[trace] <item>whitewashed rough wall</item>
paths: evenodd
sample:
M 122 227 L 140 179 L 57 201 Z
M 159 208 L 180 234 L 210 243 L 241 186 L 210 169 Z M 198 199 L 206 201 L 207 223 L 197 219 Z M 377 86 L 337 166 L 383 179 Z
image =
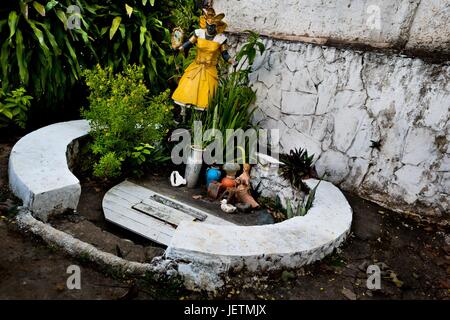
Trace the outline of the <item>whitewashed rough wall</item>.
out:
M 327 174 L 327 179 L 348 190 L 400 212 L 408 212 L 450 221 L 450 65 L 446 64 L 428 64 L 421 60 L 397 55 L 356 51 L 357 46 L 362 44 L 382 48 L 397 48 L 447 56 L 450 52 L 450 1 L 446 0 L 246 0 L 214 0 L 216 12 L 224 12 L 231 32 L 230 43 L 242 43 L 241 32 L 249 28 L 266 36 L 267 51 L 256 63 L 251 79 L 257 92 L 257 105 L 259 109 L 254 118 L 267 128 L 279 128 L 281 132 L 281 147 L 285 152 L 295 147 L 305 147 L 316 155 L 319 174 Z M 369 28 L 370 17 L 374 12 L 370 5 L 380 8 L 381 29 Z M 333 44 L 345 44 L 354 49 L 336 49 Z M 372 141 L 380 141 L 381 149 L 371 148 Z
M 350 50 L 302 43 L 265 39 L 267 52 L 255 62 L 251 80 L 257 93 L 255 121 L 260 122 L 263 127 L 280 129 L 282 151 L 288 151 L 293 148 L 304 147 L 316 155 L 318 173 L 327 175 L 326 179 L 348 190 L 400 212 L 407 212 L 447 219 L 450 211 L 450 66 L 428 64 L 419 59 Z M 371 147 L 372 141 L 381 141 L 380 150 Z M 231 37 L 231 43 L 242 43 L 241 37 Z
M 296 39 L 324 44 L 330 42 L 365 44 L 376 47 L 390 47 L 450 53 L 450 0 L 445 0 L 214 0 L 214 6 L 217 12 L 225 12 L 230 31 L 240 31 L 251 29 L 268 36 Z M 379 27 L 375 19 L 379 16 L 380 20 Z

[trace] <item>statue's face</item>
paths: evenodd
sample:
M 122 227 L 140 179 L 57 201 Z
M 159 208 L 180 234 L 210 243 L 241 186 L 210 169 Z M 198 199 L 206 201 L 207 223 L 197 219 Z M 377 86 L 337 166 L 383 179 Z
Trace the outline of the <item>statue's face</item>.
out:
M 207 22 L 206 26 L 207 32 L 209 35 L 213 35 L 217 34 L 217 26 L 214 24 L 208 24 Z

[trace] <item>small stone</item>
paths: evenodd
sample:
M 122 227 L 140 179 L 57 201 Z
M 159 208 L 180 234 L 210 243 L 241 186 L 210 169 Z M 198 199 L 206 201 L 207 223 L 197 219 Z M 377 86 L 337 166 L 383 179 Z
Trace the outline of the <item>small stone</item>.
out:
M 369 262 L 367 261 L 363 261 L 358 267 L 358 269 L 364 272 L 368 271 L 367 270 L 367 266 L 368 268 Z
M 247 212 L 251 210 L 251 205 L 247 203 L 237 203 L 236 206 L 238 210 L 238 211 L 243 213 Z
M 352 300 L 356 300 L 357 298 L 356 294 L 350 290 L 346 288 L 345 288 L 341 291 L 342 293 L 347 299 Z

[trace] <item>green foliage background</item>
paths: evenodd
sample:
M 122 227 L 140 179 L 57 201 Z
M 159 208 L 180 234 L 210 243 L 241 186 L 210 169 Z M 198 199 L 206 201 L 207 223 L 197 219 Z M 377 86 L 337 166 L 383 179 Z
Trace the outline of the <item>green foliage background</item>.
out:
M 5 93 L 23 86 L 33 98 L 31 114 L 34 121 L 50 121 L 49 115 L 68 117 L 77 115 L 79 106 L 84 104 L 83 98 L 87 95 L 81 81 L 82 70 L 91 68 L 98 64 L 109 66 L 115 71 L 121 71 L 127 64 L 138 64 L 145 67 L 144 78 L 151 92 L 156 93 L 168 87 L 168 80 L 175 72 L 175 62 L 170 47 L 170 30 L 179 23 L 188 25 L 187 21 L 196 15 L 190 10 L 195 10 L 194 0 L 44 0 L 14 0 L 0 3 L 0 85 Z M 80 28 L 69 28 L 77 18 L 80 22 Z M 77 5 L 81 13 L 71 10 L 71 5 Z

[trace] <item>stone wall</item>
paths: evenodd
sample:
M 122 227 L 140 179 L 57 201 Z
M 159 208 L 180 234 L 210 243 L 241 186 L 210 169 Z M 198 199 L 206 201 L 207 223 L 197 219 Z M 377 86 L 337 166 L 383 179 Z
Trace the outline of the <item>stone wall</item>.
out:
M 280 129 L 281 147 L 284 152 L 296 147 L 305 147 L 316 156 L 318 173 L 344 189 L 355 192 L 364 197 L 397 211 L 448 219 L 450 208 L 450 124 L 449 120 L 450 98 L 450 65 L 428 64 L 419 59 L 371 52 L 361 52 L 298 42 L 291 42 L 264 38 L 267 50 L 263 56 L 257 58 L 251 78 L 254 87 L 257 91 L 255 121 L 260 122 L 263 127 Z M 240 36 L 231 36 L 230 43 L 242 43 Z
M 217 12 L 225 12 L 230 31 L 240 32 L 249 29 L 254 30 L 263 35 L 284 39 L 298 40 L 323 44 L 335 43 L 362 44 L 375 47 L 430 51 L 450 54 L 450 1 L 446 0 L 297 0 L 214 0 L 214 6 Z

